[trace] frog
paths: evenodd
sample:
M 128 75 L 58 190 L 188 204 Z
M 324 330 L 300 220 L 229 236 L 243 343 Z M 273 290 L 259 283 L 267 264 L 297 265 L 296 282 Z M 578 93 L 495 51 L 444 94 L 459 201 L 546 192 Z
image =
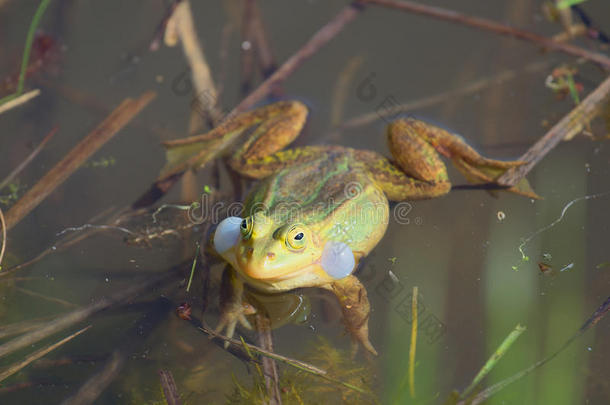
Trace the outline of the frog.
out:
M 369 318 L 371 310 L 366 288 L 354 273 L 359 264 L 383 238 L 389 223 L 389 201 L 409 201 L 440 197 L 449 193 L 451 185 L 442 156 L 448 158 L 469 181 L 475 183 L 491 183 L 508 169 L 522 165 L 523 161 L 502 161 L 485 158 L 465 142 L 462 137 L 432 124 L 413 118 L 402 118 L 387 124 L 386 135 L 392 158 L 387 158 L 378 152 L 337 145 L 316 145 L 287 148 L 301 132 L 307 120 L 308 108 L 300 101 L 280 101 L 229 117 L 220 125 L 205 134 L 167 142 L 169 176 L 181 170 L 203 166 L 219 151 L 228 149 L 245 131 L 251 131 L 244 142 L 228 156 L 228 164 L 234 172 L 256 181 L 245 201 L 241 215 L 228 217 L 219 223 L 212 237 L 211 247 L 228 265 L 221 282 L 220 317 L 215 331 L 232 338 L 239 323 L 248 330 L 252 328 L 247 316 L 256 311 L 246 300 L 245 288 L 272 294 L 303 288 L 322 288 L 335 295 L 340 305 L 344 323 L 356 348 L 361 346 L 371 355 L 378 355 L 369 338 Z M 534 198 L 538 196 L 527 186 L 519 185 L 506 190 Z

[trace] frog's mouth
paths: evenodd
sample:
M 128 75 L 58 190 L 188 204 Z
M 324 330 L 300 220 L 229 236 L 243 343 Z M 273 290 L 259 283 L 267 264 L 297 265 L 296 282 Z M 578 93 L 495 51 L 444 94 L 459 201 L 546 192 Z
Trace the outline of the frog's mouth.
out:
M 310 261 L 306 265 L 298 267 L 296 266 L 274 265 L 275 260 L 274 253 L 269 253 L 259 260 L 253 261 L 251 258 L 251 252 L 246 251 L 241 255 L 236 255 L 236 260 L 238 267 L 248 278 L 264 282 L 275 282 L 289 280 L 297 280 L 308 283 L 315 280 L 341 279 L 351 274 L 354 269 L 356 264 L 354 254 L 347 244 L 340 242 L 335 242 L 331 241 L 326 243 L 321 255 L 317 257 L 310 257 Z

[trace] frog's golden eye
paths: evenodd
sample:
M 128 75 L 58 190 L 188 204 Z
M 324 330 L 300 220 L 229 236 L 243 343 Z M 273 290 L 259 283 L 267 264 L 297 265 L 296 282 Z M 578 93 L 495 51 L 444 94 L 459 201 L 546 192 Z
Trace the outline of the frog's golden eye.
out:
M 306 235 L 303 229 L 299 226 L 295 226 L 288 231 L 286 235 L 286 242 L 289 247 L 293 249 L 300 250 L 304 248 L 306 244 Z
M 253 223 L 252 217 L 247 217 L 242 220 L 240 226 L 240 231 L 243 239 L 247 240 L 248 239 L 249 239 L 252 233 Z

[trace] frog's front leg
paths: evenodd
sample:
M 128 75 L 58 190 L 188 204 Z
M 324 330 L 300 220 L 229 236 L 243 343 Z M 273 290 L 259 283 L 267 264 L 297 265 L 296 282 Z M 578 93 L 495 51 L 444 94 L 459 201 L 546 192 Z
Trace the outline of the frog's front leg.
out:
M 256 312 L 253 306 L 244 301 L 244 283 L 230 266 L 226 266 L 222 276 L 220 292 L 220 308 L 221 314 L 218 325 L 214 331 L 218 333 L 225 331 L 225 335 L 230 338 L 233 336 L 236 326 L 238 322 L 248 329 L 252 328 L 245 315 L 250 315 Z M 228 347 L 229 342 L 225 342 L 225 348 Z
M 370 306 L 366 289 L 355 276 L 349 275 L 347 277 L 337 280 L 330 284 L 323 287 L 333 292 L 339 301 L 342 310 L 343 318 L 346 328 L 356 342 L 361 344 L 366 350 L 374 355 L 378 355 L 369 339 L 368 323 L 370 311 Z

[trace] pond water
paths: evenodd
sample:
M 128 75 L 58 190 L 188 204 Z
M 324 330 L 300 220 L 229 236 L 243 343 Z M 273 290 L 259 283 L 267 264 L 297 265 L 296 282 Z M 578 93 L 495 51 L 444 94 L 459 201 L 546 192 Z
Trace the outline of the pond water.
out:
M 47 255 L 0 279 L 0 328 L 37 319 L 37 331 L 60 316 L 99 305 L 77 321 L 0 358 L 3 368 L 91 324 L 88 330 L 0 383 L 1 404 L 76 403 L 117 404 L 165 404 L 158 371 L 170 371 L 184 403 L 260 403 L 264 391 L 256 365 L 227 351 L 197 328 L 203 300 L 202 263 L 197 264 L 190 292 L 185 292 L 197 243 L 203 236 L 203 225 L 137 245 L 122 229 L 102 229 L 90 236 L 86 224 L 100 225 L 135 201 L 149 188 L 166 162 L 161 142 L 187 136 L 194 90 L 183 83 L 189 66 L 180 46 L 148 50 L 169 2 L 157 0 L 146 2 L 109 0 L 102 2 L 51 1 L 37 32 L 53 40 L 51 56 L 26 79 L 26 89 L 40 88 L 42 94 L 22 107 L 0 114 L 0 180 L 13 170 L 55 126 L 59 131 L 17 179 L 19 198 L 127 97 L 135 98 L 152 89 L 155 100 L 9 232 L 2 272 L 49 249 Z M 389 226 L 383 239 L 357 270 L 370 298 L 370 338 L 380 355 L 370 360 L 360 352 L 352 362 L 339 308 L 332 295 L 317 289 L 300 290 L 290 298 L 310 302 L 308 316 L 272 330 L 274 352 L 327 369 L 333 378 L 372 390 L 373 396 L 347 389 L 279 362 L 280 390 L 284 403 L 444 403 L 453 390 L 463 391 L 507 335 L 519 324 L 527 328 L 473 393 L 507 378 L 558 350 L 609 296 L 610 166 L 609 127 L 598 117 L 589 130 L 603 140 L 582 136 L 558 145 L 526 176 L 542 200 L 502 192 L 494 196 L 484 190 L 456 189 L 444 197 L 391 206 Z M 570 96 L 561 98 L 544 84 L 550 72 L 564 64 L 577 69 L 574 79 L 585 96 L 607 77 L 599 67 L 533 44 L 452 23 L 371 5 L 284 81 L 276 96 L 301 101 L 309 107 L 309 119 L 295 145 L 339 144 L 389 154 L 384 130 L 389 119 L 374 115 L 393 105 L 413 103 L 405 116 L 414 116 L 459 134 L 483 156 L 515 160 L 575 105 Z M 486 404 L 610 404 L 610 321 L 603 319 L 545 365 L 494 395 Z M 221 111 L 228 112 L 242 100 L 242 59 L 252 45 L 242 40 L 242 1 L 192 2 L 194 22 L 215 82 L 223 84 Z M 287 59 L 348 3 L 341 1 L 258 1 L 268 39 L 277 66 Z M 431 3 L 551 37 L 562 29 L 546 19 L 538 2 L 437 1 Z M 39 3 L 32 0 L 0 0 L 0 79 L 16 76 L 28 27 Z M 222 266 L 211 267 L 204 320 L 213 327 L 218 321 L 218 294 Z M 588 0 L 582 6 L 599 27 L 610 30 L 610 3 Z M 418 329 L 412 385 L 409 381 L 409 352 L 412 330 L 411 297 L 418 287 Z M 139 235 L 158 231 L 149 210 L 120 225 Z M 158 204 L 188 204 L 193 200 L 188 185 L 177 184 Z M 214 171 L 205 169 L 183 183 L 214 187 Z M 333 125 L 372 112 L 371 122 L 337 130 Z M 232 178 L 221 168 L 220 189 L 224 197 L 233 195 Z M 192 323 L 177 317 L 176 308 L 185 301 L 192 305 Z M 165 229 L 177 228 L 169 219 L 183 214 L 170 206 L 162 212 Z M 574 44 L 609 55 L 599 42 L 580 38 Z M 14 202 L 9 187 L 0 190 L 4 214 Z M 448 172 L 454 186 L 468 183 L 452 166 Z M 256 333 L 238 328 L 236 334 L 257 345 Z M 65 247 L 65 237 L 89 236 Z M 256 64 L 251 89 L 261 82 Z M 20 336 L 3 336 L 0 345 Z M 0 85 L 0 97 L 9 93 Z

